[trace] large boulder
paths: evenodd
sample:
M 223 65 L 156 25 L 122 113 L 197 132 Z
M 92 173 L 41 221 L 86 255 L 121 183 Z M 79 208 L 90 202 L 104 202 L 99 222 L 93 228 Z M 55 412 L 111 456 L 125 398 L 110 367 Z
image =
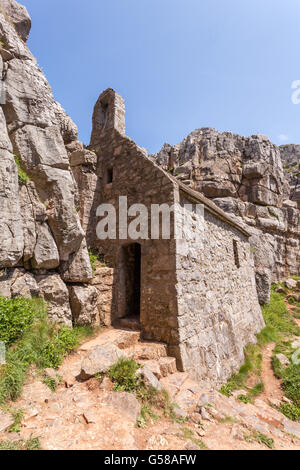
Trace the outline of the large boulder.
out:
M 69 295 L 67 287 L 58 274 L 54 273 L 46 273 L 48 274 L 37 275 L 36 278 L 38 284 L 40 297 L 46 301 L 48 305 L 48 313 L 49 317 L 53 322 L 66 325 L 68 326 L 72 326 L 72 314 L 69 301 Z
M 81 365 L 80 379 L 87 380 L 99 373 L 102 374 L 106 373 L 112 365 L 116 363 L 123 355 L 122 351 L 118 348 L 111 344 L 101 346 L 97 346 L 91 350 L 88 354 L 84 359 Z
M 73 315 L 74 323 L 81 326 L 84 325 L 92 325 L 96 323 L 98 310 L 97 307 L 98 291 L 95 287 L 91 286 L 87 286 L 73 285 L 74 286 L 69 286 L 70 302 Z
M 38 269 L 49 269 L 49 270 L 57 268 L 59 265 L 59 255 L 58 250 L 52 235 L 49 227 L 47 223 L 39 225 L 37 232 L 37 237 L 36 244 L 34 250 L 32 264 L 33 268 Z
M 0 149 L 0 224 L 1 228 L 0 233 L 0 266 L 5 267 L 11 267 L 17 265 L 23 256 L 24 243 L 21 214 L 20 206 L 18 196 L 18 170 L 12 154 L 8 151 L 4 149 Z

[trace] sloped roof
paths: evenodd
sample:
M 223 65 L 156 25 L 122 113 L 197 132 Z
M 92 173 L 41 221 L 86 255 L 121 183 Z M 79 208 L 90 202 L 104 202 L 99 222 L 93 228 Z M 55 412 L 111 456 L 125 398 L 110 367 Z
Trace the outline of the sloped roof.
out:
M 212 201 L 201 194 L 200 192 L 193 190 L 170 174 L 166 172 L 165 173 L 179 188 L 179 190 L 186 194 L 187 198 L 191 199 L 197 203 L 203 204 L 205 206 L 206 210 L 219 219 L 235 228 L 245 235 L 248 239 L 251 235 L 243 226 L 243 225 L 237 222 L 233 219 L 221 209 Z

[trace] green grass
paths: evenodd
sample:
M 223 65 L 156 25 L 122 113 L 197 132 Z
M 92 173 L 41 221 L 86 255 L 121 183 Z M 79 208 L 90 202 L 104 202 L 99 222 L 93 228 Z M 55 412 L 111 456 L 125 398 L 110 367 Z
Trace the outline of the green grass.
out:
M 184 439 L 188 439 L 196 445 L 202 450 L 208 450 L 208 448 L 204 442 L 200 439 L 196 438 L 195 437 L 194 431 L 189 428 L 185 427 L 183 427 L 181 428 L 182 436 Z
M 219 423 L 236 423 L 236 420 L 233 418 L 229 416 L 226 416 L 226 417 L 219 420 Z
M 89 258 L 92 270 L 93 276 L 95 275 L 96 267 L 97 267 L 97 263 L 99 260 L 99 256 L 95 251 L 91 250 L 88 251 L 89 255 Z
M 139 380 L 136 375 L 136 371 L 140 368 L 140 364 L 138 364 L 135 360 L 131 359 L 124 359 L 122 358 L 108 370 L 108 375 L 114 384 L 114 391 L 122 391 L 133 392 L 137 390 L 139 385 Z
M 248 345 L 245 349 L 245 363 L 241 367 L 238 373 L 233 375 L 226 384 L 221 387 L 220 392 L 226 396 L 231 396 L 234 391 L 246 387 L 246 382 L 250 375 L 254 374 L 260 376 L 261 371 L 262 357 L 261 350 L 258 345 Z
M 6 364 L 1 367 L 0 378 L 0 404 L 15 400 L 19 397 L 26 379 L 29 368 L 34 366 L 41 370 L 48 367 L 56 369 L 62 362 L 67 353 L 76 348 L 84 338 L 92 335 L 93 329 L 89 327 L 77 327 L 73 329 L 65 327 L 59 327 L 50 323 L 47 317 L 47 306 L 41 299 L 31 299 L 28 304 L 29 310 L 34 307 L 34 319 L 22 329 L 22 336 L 6 351 Z
M 23 410 L 19 409 L 19 410 L 14 409 L 16 410 L 12 410 L 12 415 L 14 419 L 14 422 L 9 429 L 10 434 L 11 433 L 14 432 L 19 433 L 21 430 L 21 426 L 22 420 L 24 415 Z
M 41 445 L 38 437 L 33 437 L 31 436 L 28 440 L 24 441 L 25 440 L 16 441 L 18 442 L 6 441 L 0 441 L 0 450 L 4 450 L 11 451 L 19 450 L 30 451 L 41 450 Z
M 245 441 L 250 443 L 257 442 L 261 444 L 263 444 L 270 449 L 274 449 L 275 448 L 274 444 L 274 440 L 266 435 L 262 433 L 255 430 L 256 431 L 253 431 L 249 434 L 244 434 Z
M 25 184 L 30 181 L 30 179 L 26 172 L 23 170 L 21 165 L 20 158 L 16 155 L 14 155 L 15 162 L 17 166 L 18 170 L 18 178 L 20 185 Z
M 263 306 L 262 311 L 266 326 L 257 336 L 258 341 L 256 345 L 250 345 L 245 348 L 245 362 L 237 374 L 233 375 L 226 384 L 221 387 L 220 392 L 227 396 L 231 396 L 234 390 L 245 389 L 247 392 L 247 397 L 237 397 L 242 401 L 249 402 L 263 391 L 264 386 L 261 380 L 256 386 L 251 389 L 246 386 L 246 382 L 250 376 L 255 375 L 260 379 L 261 374 L 262 352 L 262 347 L 271 342 L 276 342 L 272 360 L 274 372 L 277 377 L 283 379 L 282 387 L 285 391 L 286 396 L 293 401 L 294 406 L 299 406 L 300 380 L 299 366 L 292 365 L 287 368 L 283 368 L 275 355 L 280 352 L 290 357 L 293 353 L 290 342 L 288 338 L 296 336 L 300 336 L 300 329 L 291 316 L 284 301 L 285 297 L 285 293 L 279 293 L 275 291 L 278 285 L 273 285 L 271 291 L 271 296 L 270 303 Z M 298 416 L 293 408 L 293 413 L 289 412 L 289 415 Z M 288 407 L 283 406 L 282 409 L 288 410 Z
M 33 323 L 35 315 L 40 308 L 41 304 L 39 300 L 26 299 L 22 298 L 8 299 L 0 296 L 0 341 L 3 341 L 8 347 L 14 342 L 21 337 L 25 330 Z

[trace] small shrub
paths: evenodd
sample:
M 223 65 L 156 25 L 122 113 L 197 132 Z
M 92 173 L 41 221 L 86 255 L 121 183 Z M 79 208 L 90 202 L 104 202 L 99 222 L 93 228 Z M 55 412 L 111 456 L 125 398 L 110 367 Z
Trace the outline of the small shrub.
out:
M 12 415 L 14 419 L 14 422 L 9 429 L 9 431 L 10 433 L 14 432 L 19 433 L 21 430 L 21 426 L 22 420 L 24 415 L 23 410 L 19 409 L 20 410 L 14 410 L 12 411 Z
M 15 155 L 14 157 L 16 165 L 17 165 L 18 171 L 18 179 L 20 184 L 26 184 L 30 179 L 26 172 L 22 169 L 21 163 L 19 157 Z
M 34 437 L 30 436 L 30 437 L 27 441 L 21 440 L 16 442 L 8 441 L 1 441 L 0 444 L 0 450 L 14 451 L 18 450 L 29 451 L 41 450 L 41 445 L 38 437 Z
M 55 392 L 57 387 L 57 385 L 56 380 L 48 376 L 45 376 L 43 379 L 43 383 L 53 392 Z
M 108 372 L 108 375 L 114 384 L 114 391 L 122 391 L 133 392 L 137 390 L 139 380 L 136 375 L 136 371 L 141 367 L 135 360 L 131 359 L 125 359 L 121 358 L 117 363 L 112 366 Z
M 0 297 L 0 340 L 4 342 L 6 346 L 10 346 L 14 342 L 19 339 L 29 326 L 32 325 L 37 306 L 40 302 L 36 300 L 20 298 L 10 299 Z
M 139 417 L 138 418 L 137 422 L 137 426 L 141 428 L 146 428 L 148 423 L 149 419 L 153 422 L 159 420 L 159 416 L 155 413 L 151 409 L 148 405 L 143 404 L 141 407 L 141 412 Z

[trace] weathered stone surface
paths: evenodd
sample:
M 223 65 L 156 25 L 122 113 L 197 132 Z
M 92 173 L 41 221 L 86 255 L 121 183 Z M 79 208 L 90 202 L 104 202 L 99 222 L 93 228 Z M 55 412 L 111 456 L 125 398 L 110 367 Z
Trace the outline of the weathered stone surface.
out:
M 88 250 L 86 245 L 86 241 L 84 238 L 79 249 L 76 253 L 70 255 L 69 260 L 61 263 L 60 272 L 62 279 L 66 282 L 80 282 L 85 283 L 91 281 L 93 277 L 92 269 L 90 263 Z
M 157 378 L 147 365 L 146 367 L 146 365 L 137 371 L 137 376 L 141 378 L 145 384 L 156 390 L 162 390 L 162 386 Z
M 7 71 L 5 82 L 6 88 L 6 102 L 3 107 L 6 120 L 10 130 L 13 130 L 23 124 L 29 124 L 44 127 L 48 127 L 57 124 L 57 120 L 53 106 L 53 98 L 51 89 L 43 73 L 36 65 L 33 60 L 22 60 L 15 58 L 9 62 L 9 67 Z
M 52 273 L 41 275 L 36 276 L 36 278 L 40 292 L 40 296 L 48 303 L 48 313 L 49 317 L 52 321 L 70 326 L 72 326 L 72 315 L 70 307 L 68 290 L 66 286 L 58 274 Z
M 57 247 L 53 238 L 51 232 L 47 223 L 39 225 L 37 232 L 37 237 L 36 244 L 34 250 L 32 264 L 33 268 L 38 269 L 56 269 L 59 265 L 59 255 Z
M 17 32 L 23 41 L 27 41 L 30 32 L 31 26 L 31 19 L 27 11 L 26 7 L 20 4 L 13 0 L 0 0 L 0 12 L 12 22 Z
M 83 380 L 87 380 L 92 377 L 99 373 L 106 373 L 112 365 L 118 361 L 123 355 L 121 350 L 116 347 L 112 345 L 107 345 L 102 347 L 98 346 L 92 349 L 82 362 L 81 369 L 80 378 Z
M 297 286 L 297 281 L 296 281 L 293 279 L 289 279 L 285 281 L 285 284 L 288 289 L 295 289 Z
M 123 415 L 135 422 L 139 416 L 141 411 L 141 405 L 133 394 L 126 392 L 110 392 L 105 399 L 105 403 L 109 406 L 119 411 Z
M 83 286 L 75 285 L 69 287 L 70 301 L 74 322 L 77 325 L 94 325 L 97 321 L 97 315 L 98 311 L 97 306 L 98 295 L 98 291 L 95 287 L 91 286 Z

